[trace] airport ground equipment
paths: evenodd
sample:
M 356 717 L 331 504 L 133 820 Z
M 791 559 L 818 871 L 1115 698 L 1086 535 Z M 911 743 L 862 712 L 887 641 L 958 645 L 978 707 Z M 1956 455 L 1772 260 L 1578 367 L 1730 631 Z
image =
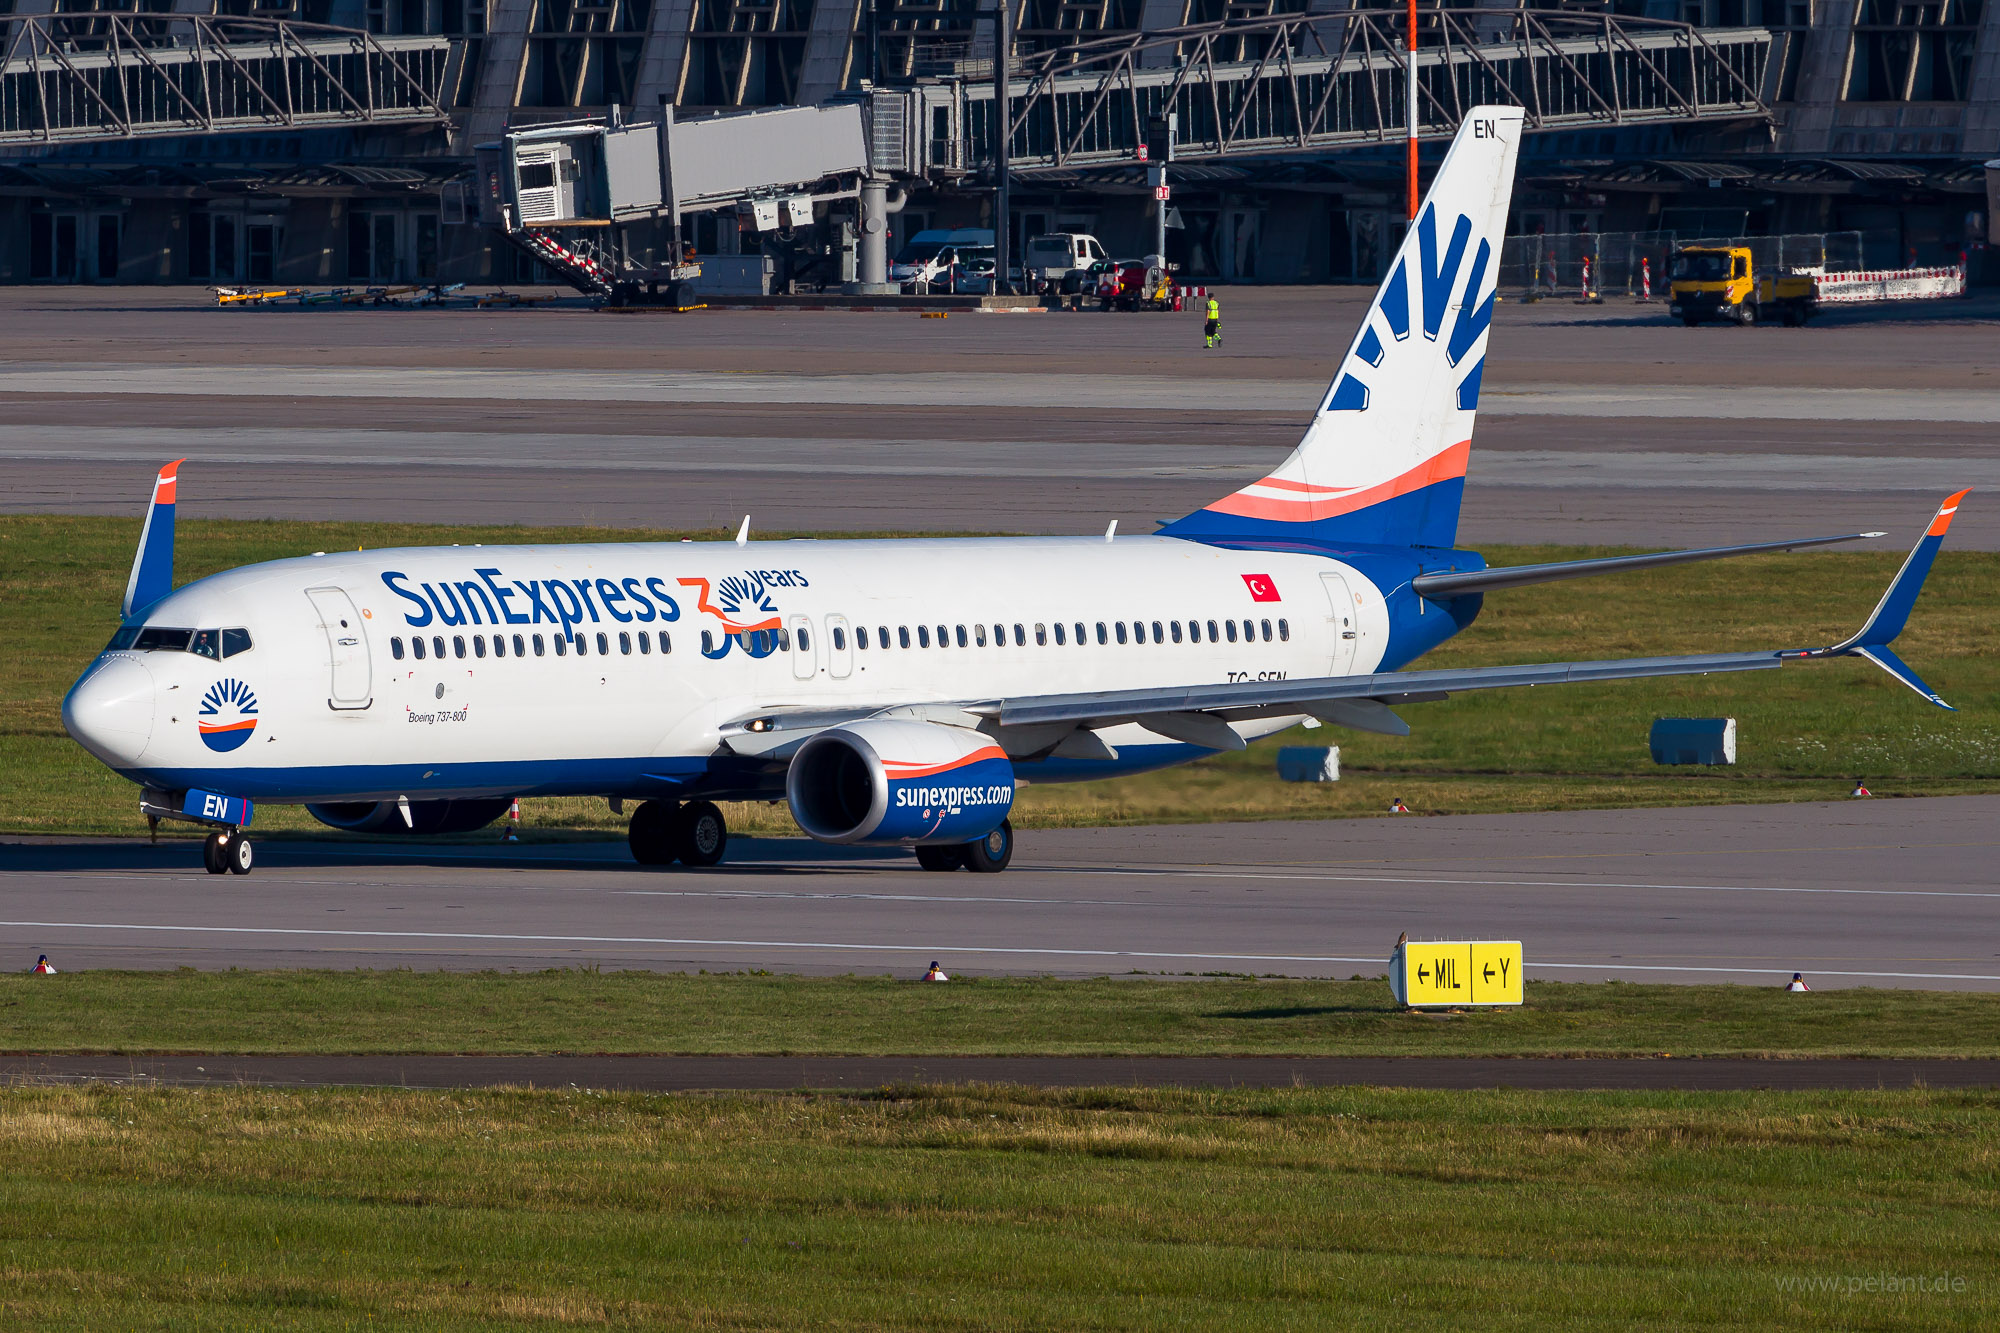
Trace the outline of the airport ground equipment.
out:
M 777 108 L 680 121 L 663 105 L 657 121 L 627 124 L 619 116 L 516 130 L 477 150 L 480 220 L 583 292 L 619 304 L 686 304 L 685 285 L 701 273 L 682 243 L 680 221 L 692 212 L 727 211 L 737 215 L 747 232 L 788 237 L 814 227 L 816 206 L 861 196 L 871 168 L 860 104 L 849 102 L 810 107 Z
M 22 14 L 0 17 L 0 144 L 46 144 L 78 140 L 361 125 L 439 125 L 450 121 L 451 94 L 465 58 L 465 44 L 442 36 L 387 36 L 321 24 L 179 12 L 156 11 Z
M 1670 313 L 1691 327 L 1704 322 L 1731 322 L 1745 325 L 1774 319 L 1788 327 L 1802 326 L 1817 312 L 1818 298 L 1814 275 L 1802 272 L 1757 270 L 1749 247 L 1690 247 L 1677 249 L 1671 260 Z
M 1737 758 L 1737 726 L 1735 718 L 1661 718 L 1654 721 L 1649 734 L 1649 749 L 1654 763 L 1665 765 L 1733 765 Z

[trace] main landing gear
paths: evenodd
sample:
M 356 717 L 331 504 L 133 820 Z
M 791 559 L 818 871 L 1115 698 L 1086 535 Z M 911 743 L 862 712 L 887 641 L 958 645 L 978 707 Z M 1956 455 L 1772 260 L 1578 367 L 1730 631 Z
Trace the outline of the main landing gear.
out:
M 209 834 L 205 840 L 203 849 L 204 867 L 210 875 L 228 874 L 247 875 L 253 867 L 254 855 L 251 841 L 239 830 L 218 830 Z
M 951 871 L 963 868 L 976 873 L 999 873 L 1010 863 L 1014 845 L 1011 820 L 1004 820 L 1000 826 L 981 839 L 965 844 L 930 844 L 917 846 L 915 850 L 919 866 L 928 871 Z
M 635 860 L 642 865 L 668 865 L 677 860 L 694 868 L 714 866 L 723 859 L 729 838 L 723 814 L 714 804 L 703 800 L 680 804 L 670 801 L 650 800 L 640 804 L 629 821 L 628 841 Z

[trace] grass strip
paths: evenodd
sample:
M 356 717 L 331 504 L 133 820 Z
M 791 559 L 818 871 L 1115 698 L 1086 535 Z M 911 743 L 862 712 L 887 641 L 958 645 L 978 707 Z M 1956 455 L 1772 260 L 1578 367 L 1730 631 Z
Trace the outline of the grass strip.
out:
M 873 1096 L 654 1096 L 551 1092 L 140 1090 L 97 1086 L 0 1092 L 0 1323 L 41 1330 L 126 1328 L 457 1329 L 567 1325 L 709 1329 L 1307 1329 L 1871 1328 L 1992 1329 L 1999 1320 L 2000 1095 L 1938 1092 L 1633 1094 L 1441 1093 L 1355 1089 L 1240 1092 L 901 1088 Z
M 1065 980 L 961 977 L 948 986 L 888 978 L 577 971 L 502 973 L 181 970 L 0 976 L 0 1050 L 24 1053 L 378 1054 L 383 1053 L 585 1053 L 887 1055 L 967 1054 L 1853 1056 L 1992 1057 L 2000 1054 L 2000 994 L 1856 988 L 1791 995 L 1772 987 L 1529 982 L 1524 1007 L 1440 1017 L 1398 1010 L 1381 979 L 1340 982 L 1250 978 Z
M 1843 661 L 1763 673 L 1467 694 L 1403 710 L 1415 733 L 1402 739 L 1327 728 L 1299 731 L 1177 769 L 1113 782 L 1024 788 L 1014 814 L 1020 828 L 1375 814 L 1399 796 L 1421 814 L 1824 799 L 1844 795 L 1859 774 L 1882 796 L 2000 791 L 2000 553 L 1945 551 L 1898 651 L 1960 710 L 1941 713 L 1865 662 Z M 1666 569 L 1496 593 L 1474 627 L 1424 659 L 1426 668 L 1832 643 L 1863 620 L 1902 559 L 1898 554 L 1813 552 Z M 0 515 L 0 623 L 9 635 L 9 671 L 0 675 L 0 829 L 17 833 L 141 832 L 133 788 L 95 762 L 61 731 L 61 695 L 110 635 L 140 526 L 137 519 Z M 674 532 L 208 520 L 183 522 L 178 545 L 182 580 L 242 564 L 324 550 L 411 544 L 677 539 Z M 1739 764 L 1732 770 L 1659 769 L 1646 751 L 1655 716 L 1725 716 L 1739 719 Z M 601 799 L 545 799 L 523 803 L 529 834 L 624 830 Z M 1283 784 L 1273 769 L 1278 744 L 1339 744 L 1345 778 L 1334 784 Z M 1621 553 L 1617 548 L 1515 547 L 1488 549 L 1492 563 L 1509 564 Z M 747 833 L 795 832 L 782 805 L 732 809 L 731 825 Z M 325 831 L 299 809 L 264 805 L 257 816 L 260 835 Z

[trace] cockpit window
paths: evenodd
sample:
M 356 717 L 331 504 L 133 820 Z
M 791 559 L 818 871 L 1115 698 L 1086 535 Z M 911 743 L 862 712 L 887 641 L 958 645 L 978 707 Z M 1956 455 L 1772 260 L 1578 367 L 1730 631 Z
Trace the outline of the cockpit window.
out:
M 148 626 L 140 630 L 132 647 L 139 651 L 187 651 L 193 630 Z
M 220 660 L 219 632 L 215 630 L 195 630 L 192 634 L 192 639 L 188 649 L 193 654 L 213 660 Z
M 131 648 L 141 631 L 139 626 L 122 626 L 114 634 L 104 651 L 119 651 Z
M 221 631 L 221 644 L 223 657 L 228 658 L 250 650 L 252 646 L 252 640 L 249 631 L 243 628 L 226 628 Z

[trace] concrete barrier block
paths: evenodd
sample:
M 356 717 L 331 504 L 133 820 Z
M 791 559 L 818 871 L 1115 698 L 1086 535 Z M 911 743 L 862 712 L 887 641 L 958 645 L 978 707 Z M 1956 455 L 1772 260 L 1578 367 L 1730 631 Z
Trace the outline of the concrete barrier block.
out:
M 1339 746 L 1329 747 L 1282 747 L 1278 752 L 1276 766 L 1281 779 L 1288 782 L 1333 782 L 1339 780 Z
M 1653 762 L 1663 765 L 1733 765 L 1737 758 L 1737 728 L 1735 718 L 1659 718 L 1652 724 L 1649 741 Z

